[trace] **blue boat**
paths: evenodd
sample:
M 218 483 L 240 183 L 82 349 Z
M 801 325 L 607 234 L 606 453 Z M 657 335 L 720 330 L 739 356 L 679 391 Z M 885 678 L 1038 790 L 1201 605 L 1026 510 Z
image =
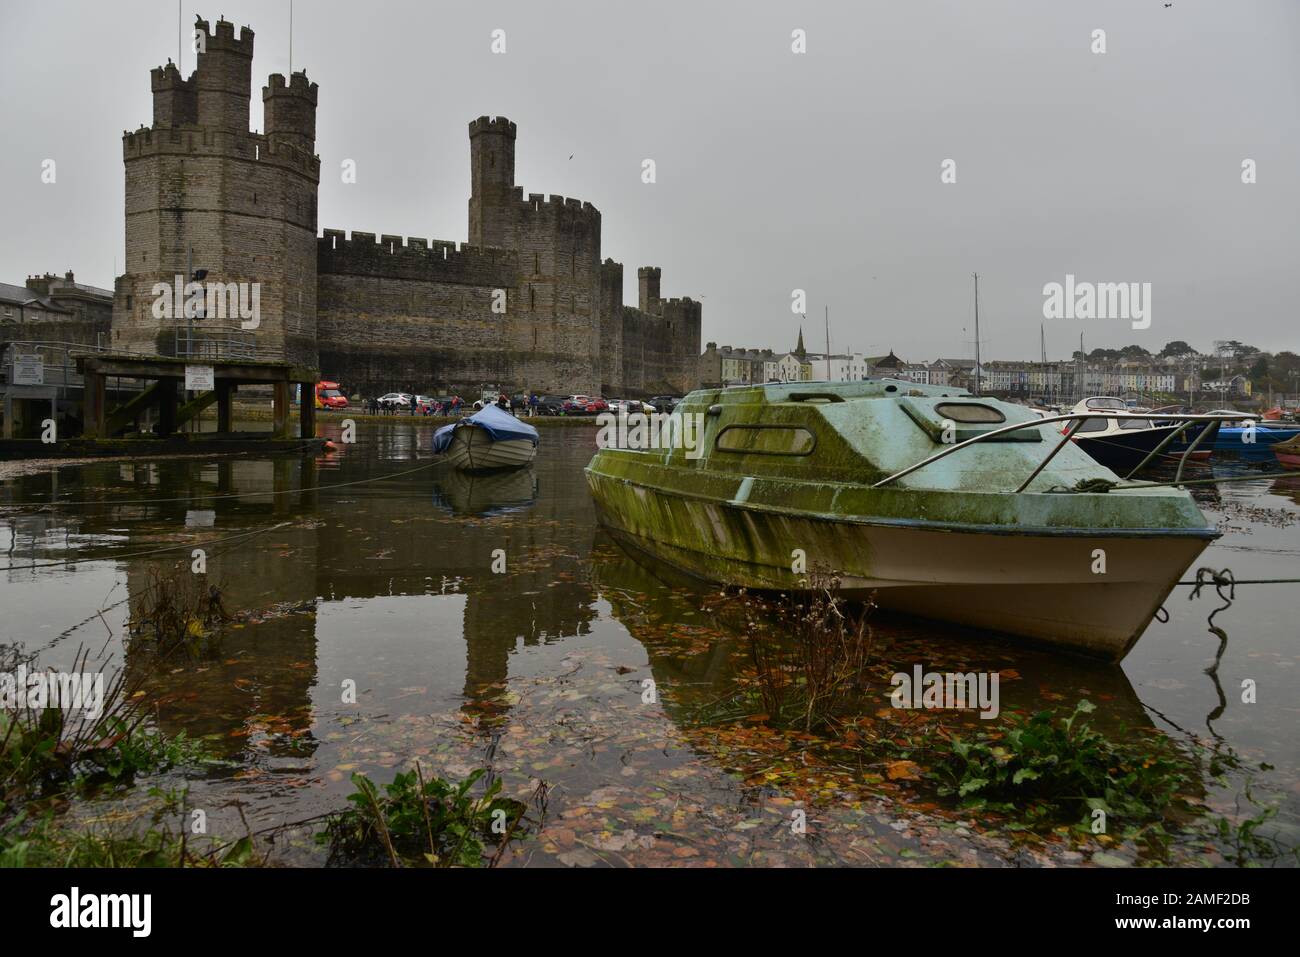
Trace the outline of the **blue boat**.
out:
M 470 471 L 481 471 L 521 467 L 533 462 L 539 439 L 537 430 L 495 405 L 488 405 L 479 412 L 436 430 L 433 439 L 433 451 L 444 456 L 454 468 Z
M 1235 453 L 1243 458 L 1272 458 L 1272 446 L 1282 442 L 1286 442 L 1300 435 L 1300 426 L 1266 425 L 1262 423 L 1253 428 L 1240 426 L 1220 427 L 1214 446 L 1215 451 Z

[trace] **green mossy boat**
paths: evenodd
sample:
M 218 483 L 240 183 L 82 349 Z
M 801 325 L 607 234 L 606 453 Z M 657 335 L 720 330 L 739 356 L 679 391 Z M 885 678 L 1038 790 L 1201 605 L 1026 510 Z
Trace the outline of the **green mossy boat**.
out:
M 1165 487 L 1108 490 L 1121 480 L 1046 424 L 1010 430 L 1014 425 L 1042 421 L 1027 407 L 971 395 L 962 390 L 884 379 L 850 383 L 786 383 L 691 392 L 675 412 L 702 424 L 699 434 L 669 449 L 600 448 L 585 471 L 602 522 L 615 536 L 706 581 L 754 589 L 797 590 L 806 584 L 806 569 L 819 565 L 836 571 L 848 596 L 873 599 L 883 608 L 1016 636 L 1116 661 L 1131 649 L 1182 574 L 1218 533 L 1183 490 Z M 944 449 L 953 453 L 900 475 Z

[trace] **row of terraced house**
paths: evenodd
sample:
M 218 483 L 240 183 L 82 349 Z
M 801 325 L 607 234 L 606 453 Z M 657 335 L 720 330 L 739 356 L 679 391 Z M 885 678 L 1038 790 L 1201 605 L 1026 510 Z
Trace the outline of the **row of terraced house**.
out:
M 859 353 L 809 353 L 804 347 L 801 333 L 796 349 L 780 354 L 771 349 L 743 349 L 709 342 L 700 358 L 698 377 L 701 387 L 715 387 L 790 381 L 856 381 L 877 377 L 889 377 L 929 385 L 950 386 L 1018 398 L 1063 401 L 1083 395 L 1130 395 L 1178 397 L 1208 391 L 1247 397 L 1250 393 L 1250 381 L 1240 375 L 1224 382 L 1203 382 L 1199 365 L 1194 360 L 1124 360 L 1109 362 L 988 360 L 977 364 L 973 358 L 941 358 L 928 362 L 907 362 L 892 352 L 874 357 Z

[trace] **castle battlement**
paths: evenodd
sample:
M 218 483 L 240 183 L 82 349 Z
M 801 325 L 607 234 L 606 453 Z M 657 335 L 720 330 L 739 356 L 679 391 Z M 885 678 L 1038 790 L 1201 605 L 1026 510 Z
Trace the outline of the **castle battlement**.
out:
M 514 138 L 516 134 L 516 124 L 504 117 L 494 117 L 482 116 L 469 123 L 469 135 L 473 137 L 482 133 L 494 133 Z
M 540 216 L 556 216 L 563 212 L 587 218 L 599 219 L 600 215 L 599 210 L 589 202 L 570 197 L 537 193 L 529 193 L 525 200 L 522 187 L 515 186 L 511 191 L 510 195 L 515 207 L 526 214 L 536 214 Z
M 318 239 L 318 273 L 350 274 L 430 281 L 513 287 L 519 264 L 518 254 L 514 251 L 447 241 L 354 231 L 349 235 L 343 230 L 326 228 Z
M 284 142 L 273 142 L 264 134 L 203 127 L 188 124 L 170 128 L 154 128 L 144 127 L 123 133 L 123 158 L 127 162 L 150 156 L 170 155 L 233 158 L 291 169 L 313 179 L 319 179 L 320 160 L 314 155 Z
M 263 87 L 263 98 L 274 95 L 291 95 L 300 96 L 309 100 L 312 105 L 316 107 L 318 100 L 318 84 L 307 79 L 305 70 L 292 73 L 288 83 L 283 74 L 273 73 L 268 78 L 268 84 Z
M 171 90 L 184 89 L 192 92 L 196 86 L 195 78 L 193 74 L 187 79 L 182 77 L 177 66 L 170 60 L 163 66 L 156 67 L 151 70 L 151 90 L 155 93 Z
M 237 53 L 252 58 L 254 43 L 254 32 L 247 26 L 241 27 L 239 37 L 235 37 L 233 23 L 220 18 L 215 25 L 215 31 L 211 31 L 209 22 L 199 17 L 194 24 L 194 31 L 204 33 L 204 50 L 209 51 L 220 50 Z

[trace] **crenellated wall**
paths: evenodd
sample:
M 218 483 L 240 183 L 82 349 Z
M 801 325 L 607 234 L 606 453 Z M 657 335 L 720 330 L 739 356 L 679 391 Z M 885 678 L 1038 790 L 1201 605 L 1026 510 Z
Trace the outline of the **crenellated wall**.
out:
M 395 390 L 476 393 L 483 384 L 542 393 L 597 391 L 591 346 L 600 338 L 596 317 L 566 311 L 543 315 L 528 307 L 519 253 L 509 250 L 354 231 L 350 237 L 332 228 L 318 241 L 318 330 L 322 373 L 350 389 L 370 395 Z

